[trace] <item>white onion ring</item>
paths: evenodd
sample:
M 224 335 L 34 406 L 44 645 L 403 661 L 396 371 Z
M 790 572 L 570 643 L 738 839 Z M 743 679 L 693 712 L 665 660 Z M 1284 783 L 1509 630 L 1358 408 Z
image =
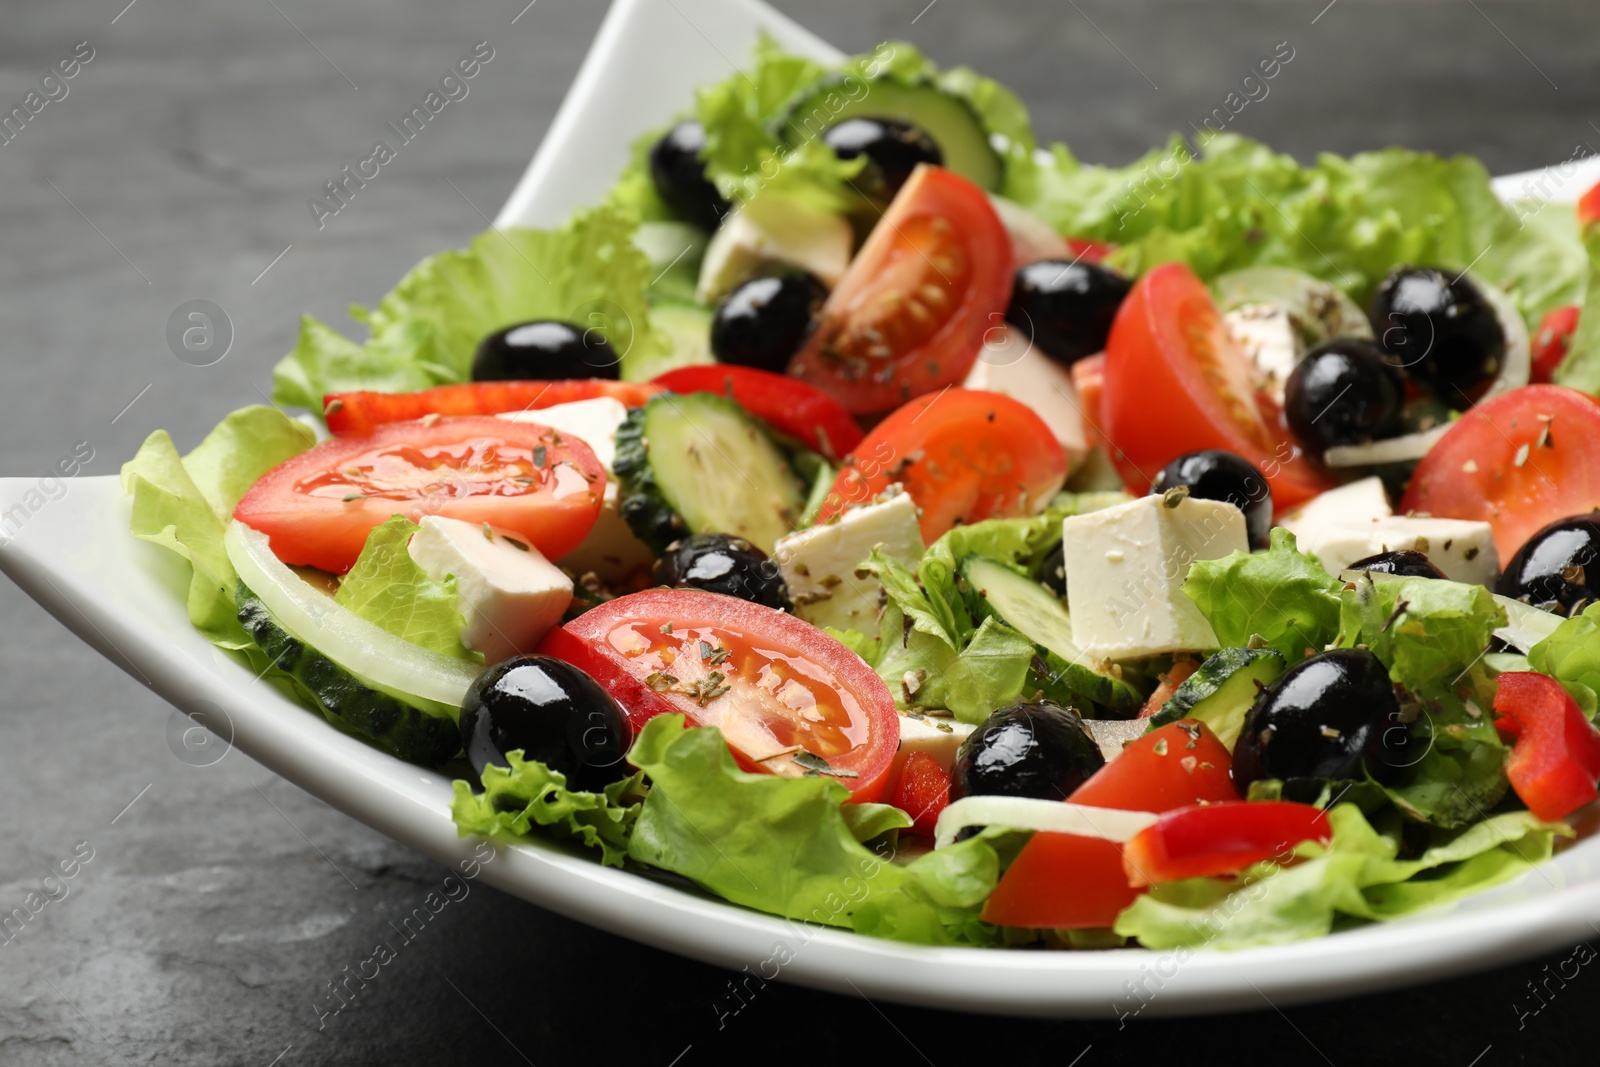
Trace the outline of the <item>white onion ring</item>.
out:
M 981 795 L 967 797 L 950 804 L 939 816 L 936 826 L 935 848 L 949 846 L 962 829 L 972 826 L 998 826 L 1010 828 L 1064 833 L 1122 843 L 1127 841 L 1156 822 L 1159 817 L 1154 813 L 1102 808 L 1043 799 L 1003 796 Z

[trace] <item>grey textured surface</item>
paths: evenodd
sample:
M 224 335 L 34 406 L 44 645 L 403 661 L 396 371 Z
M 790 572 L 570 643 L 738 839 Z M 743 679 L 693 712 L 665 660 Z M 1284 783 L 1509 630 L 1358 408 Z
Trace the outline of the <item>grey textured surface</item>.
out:
M 174 756 L 171 709 L 82 646 L 12 586 L 0 586 L 0 912 L 22 905 L 56 863 L 93 852 L 18 935 L 0 948 L 0 1064 L 362 1064 L 805 1061 L 863 1053 L 905 1063 L 1002 1058 L 1035 1063 L 1145 1062 L 1191 1049 L 1223 1052 L 1242 1062 L 1571 1063 L 1600 1036 L 1586 972 L 1564 985 L 1547 978 L 1567 953 L 1446 984 L 1332 1005 L 1200 1021 L 1129 1025 L 1018 1023 L 943 1015 L 769 985 L 738 1014 L 718 1019 L 727 974 L 618 940 L 479 887 L 440 914 L 343 1012 L 318 1019 L 330 988 L 444 877 L 443 870 L 301 793 L 234 752 L 203 768 Z M 190 445 L 227 409 L 258 400 L 303 311 L 335 319 L 348 301 L 372 301 L 421 255 L 465 241 L 505 197 L 557 106 L 603 10 L 598 2 L 542 0 L 511 26 L 522 0 L 267 2 L 20 0 L 0 10 L 0 100 L 7 110 L 81 40 L 95 56 L 0 154 L 0 461 L 6 474 L 38 473 L 83 440 L 95 450 L 90 473 L 111 473 L 156 426 Z M 871 5 L 828 0 L 782 5 L 830 40 L 857 50 L 892 35 L 1006 78 L 1032 106 L 1040 131 L 1093 160 L 1123 161 L 1211 111 L 1256 59 L 1288 40 L 1296 59 L 1235 125 L 1301 157 L 1395 143 L 1478 154 L 1497 172 L 1555 162 L 1600 135 L 1594 4 L 1351 0 L 1255 3 L 943 0 Z M 304 201 L 477 40 L 488 38 L 498 53 L 462 100 L 320 233 Z M 169 312 L 191 298 L 226 308 L 237 335 L 226 358 L 204 369 L 175 360 L 163 339 Z

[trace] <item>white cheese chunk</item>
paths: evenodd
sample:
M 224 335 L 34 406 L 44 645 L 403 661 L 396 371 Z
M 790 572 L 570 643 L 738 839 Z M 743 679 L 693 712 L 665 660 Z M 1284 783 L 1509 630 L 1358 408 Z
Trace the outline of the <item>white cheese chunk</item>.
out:
M 990 193 L 989 200 L 1010 239 L 1013 255 L 1013 269 L 1041 260 L 1052 259 L 1072 260 L 1073 255 L 1066 240 L 1048 221 L 1014 201 Z
M 836 521 L 788 534 L 777 541 L 773 555 L 786 582 L 798 616 L 815 625 L 857 630 L 872 636 L 877 633 L 881 585 L 873 575 L 857 576 L 856 569 L 881 544 L 886 555 L 909 568 L 914 567 L 924 551 L 915 502 L 907 493 L 898 492 L 888 498 L 849 509 Z
M 1243 513 L 1230 503 L 1184 497 L 1171 507 L 1163 496 L 1151 495 L 1114 507 L 1064 519 L 1063 528 L 1068 593 L 1074 640 L 1088 655 L 1106 659 L 1133 659 L 1186 650 L 1215 648 L 1218 640 L 1205 618 L 1181 588 L 1193 561 L 1215 559 L 1249 548 Z
M 948 717 L 901 715 L 899 748 L 892 766 L 890 781 L 897 779 L 907 759 L 914 753 L 920 752 L 932 756 L 947 774 L 951 769 L 959 746 L 976 728 Z
M 854 231 L 847 219 L 782 195 L 767 194 L 757 197 L 725 218 L 707 245 L 696 292 L 697 302 L 710 305 L 763 269 L 774 264 L 792 265 L 811 272 L 830 289 L 838 283 L 849 263 L 854 245 Z
M 1224 320 L 1231 334 L 1245 350 L 1255 367 L 1260 385 L 1281 404 L 1287 380 L 1303 353 L 1298 331 L 1288 309 L 1274 304 L 1246 304 L 1224 314 Z
M 1029 406 L 1049 428 L 1068 454 L 1069 466 L 1074 467 L 1087 455 L 1088 445 L 1078 394 L 1067 368 L 1049 358 L 1020 331 L 1006 325 L 990 332 L 975 364 L 962 384 L 962 388 L 1000 393 Z
M 1336 575 L 1352 563 L 1372 555 L 1394 551 L 1412 550 L 1424 553 L 1450 580 L 1488 586 L 1493 585 L 1498 569 L 1498 557 L 1491 526 L 1483 522 L 1440 518 L 1392 517 L 1373 522 L 1316 527 L 1300 544 L 1301 549 L 1315 556 L 1331 574 Z
M 461 639 L 467 647 L 483 653 L 488 664 L 534 648 L 549 629 L 558 623 L 572 600 L 573 582 L 558 568 L 516 535 L 486 530 L 483 525 L 435 516 L 424 517 L 408 548 L 411 558 L 436 582 L 453 575 L 456 580 L 459 608 L 466 624 Z
M 1319 530 L 1372 523 L 1392 517 L 1393 511 L 1381 479 L 1372 476 L 1326 491 L 1284 516 L 1278 523 L 1294 533 L 1302 551 L 1308 551 L 1306 541 L 1317 536 Z
M 613 469 L 615 454 L 615 433 L 627 416 L 627 407 L 614 397 L 596 397 L 542 408 L 502 414 L 498 417 L 511 421 L 550 426 L 560 433 L 578 438 L 588 445 L 608 473 Z

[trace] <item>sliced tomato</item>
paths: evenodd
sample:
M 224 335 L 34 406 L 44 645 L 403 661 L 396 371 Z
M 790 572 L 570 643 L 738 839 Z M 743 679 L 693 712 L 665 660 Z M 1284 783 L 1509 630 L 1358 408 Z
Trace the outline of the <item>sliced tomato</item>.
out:
M 939 815 L 949 803 L 950 776 L 933 756 L 926 752 L 914 752 L 907 759 L 901 770 L 891 803 L 912 817 L 914 821 L 910 831 L 927 837 L 933 837 Z
M 1600 736 L 1571 695 L 1554 678 L 1535 672 L 1510 672 L 1500 675 L 1493 708 L 1500 717 L 1495 726 L 1515 744 L 1505 767 L 1512 789 L 1534 815 L 1545 820 L 1558 820 L 1598 798 L 1597 782 L 1600 778 Z
M 242 497 L 233 517 L 269 536 L 272 549 L 283 562 L 342 573 L 355 562 L 371 530 L 398 513 L 415 521 L 428 514 L 487 524 L 524 537 L 547 558 L 557 559 L 576 547 L 590 531 L 603 503 L 606 471 L 587 444 L 539 425 L 478 417 L 387 424 L 370 433 L 331 438 L 265 473 Z
M 711 392 L 727 396 L 780 432 L 796 439 L 836 463 L 853 451 L 864 436 L 851 414 L 830 396 L 796 378 L 757 369 L 730 365 L 707 365 L 679 368 L 656 377 L 652 383 L 675 393 Z
M 1278 801 L 1233 801 L 1193 806 L 1169 811 L 1123 846 L 1123 866 L 1130 885 L 1136 888 L 1189 878 L 1234 874 L 1256 863 L 1277 857 L 1286 859 L 1286 853 L 1303 841 L 1316 840 L 1326 844 L 1332 837 L 1325 811 L 1309 805 Z
M 1108 927 L 1141 891 L 1131 886 L 1123 869 L 1121 846 L 1108 841 L 1058 833 L 1036 833 L 1005 872 L 986 904 L 981 918 L 997 925 L 1067 929 Z M 1207 726 L 1189 719 L 1154 730 L 1125 747 L 1121 754 L 1094 775 L 1068 798 L 1073 803 L 1125 810 L 1163 812 L 1195 804 L 1239 800 L 1230 776 L 1231 755 Z
M 1581 310 L 1580 306 L 1570 305 L 1552 309 L 1546 313 L 1532 339 L 1532 356 L 1531 379 L 1534 383 L 1551 383 L 1564 360 L 1577 325 Z
M 1530 385 L 1496 396 L 1470 409 L 1434 444 L 1415 471 L 1400 505 L 1401 514 L 1419 512 L 1441 517 L 1486 521 L 1492 526 L 1500 560 L 1507 561 L 1537 531 L 1555 520 L 1587 513 L 1600 506 L 1600 401 L 1576 390 L 1554 385 Z
M 868 501 L 894 483 L 901 483 L 922 510 L 921 532 L 928 544 L 959 523 L 1034 514 L 1061 487 L 1068 470 L 1068 456 L 1046 423 L 1026 404 L 997 393 L 953 388 L 911 401 L 880 423 L 859 445 L 840 472 L 822 508 L 819 521 L 826 521 L 854 504 Z
M 1580 223 L 1585 226 L 1600 223 L 1600 183 L 1598 183 L 1582 196 L 1577 203 L 1577 212 Z
M 859 801 L 875 800 L 883 792 L 899 742 L 899 718 L 887 686 L 860 657 L 820 630 L 787 613 L 728 596 L 695 590 L 654 589 L 617 598 L 589 611 L 548 636 L 537 651 L 574 663 L 595 678 L 623 707 L 635 732 L 658 713 L 684 713 L 690 725 L 719 727 L 739 763 L 748 770 L 794 777 L 818 771 L 835 777 Z
M 1101 263 L 1116 250 L 1117 245 L 1085 239 L 1068 237 L 1066 241 L 1068 248 L 1075 258 L 1085 262 L 1094 263 Z
M 1139 279 L 1118 312 L 1107 342 L 1101 430 L 1112 446 L 1120 474 L 1136 494 L 1147 492 L 1154 476 L 1176 456 L 1202 449 L 1222 449 L 1238 454 L 1258 467 L 1269 481 L 1276 507 L 1294 507 L 1335 484 L 1313 466 L 1282 427 L 1279 412 L 1262 409 L 1256 392 L 1248 356 L 1230 334 L 1207 288 L 1185 264 L 1160 265 Z
M 431 415 L 450 416 L 490 415 L 551 407 L 559 404 L 605 396 L 613 397 L 630 407 L 639 406 L 662 389 L 654 384 L 603 379 L 573 379 L 548 381 L 523 380 L 452 384 L 408 393 L 390 393 L 363 391 L 328 394 L 324 399 L 324 416 L 330 432 L 337 435 L 365 433 L 387 423 L 415 420 Z
M 816 329 L 789 365 L 788 372 L 829 394 L 855 415 L 872 415 L 892 410 L 912 398 L 963 381 L 982 348 L 986 329 L 1000 321 L 1009 300 L 1012 279 L 1010 238 L 983 190 L 943 168 L 921 165 L 913 173 L 877 224 L 824 304 Z
M 1101 429 L 1104 382 L 1105 354 L 1101 353 L 1074 362 L 1070 368 L 1070 375 L 1079 400 L 1086 445 L 1091 450 L 1097 446 L 1110 449 Z
M 1152 717 L 1161 710 L 1174 694 L 1179 686 L 1198 670 L 1199 661 L 1187 657 L 1176 661 L 1168 671 L 1158 676 L 1158 685 L 1139 712 L 1137 717 L 1142 719 Z

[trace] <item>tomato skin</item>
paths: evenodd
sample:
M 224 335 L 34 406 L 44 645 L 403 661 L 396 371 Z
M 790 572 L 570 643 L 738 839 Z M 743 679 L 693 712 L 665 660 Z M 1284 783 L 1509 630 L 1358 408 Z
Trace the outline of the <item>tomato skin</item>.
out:
M 746 755 L 750 742 L 771 740 L 762 713 L 772 708 L 757 695 L 750 665 L 780 659 L 804 666 L 787 672 L 791 678 L 815 683 L 812 694 L 833 695 L 851 723 L 835 732 L 866 735 L 841 754 L 822 753 L 833 767 L 856 774 L 834 779 L 850 791 L 852 801 L 876 801 L 887 784 L 899 743 L 899 716 L 886 684 L 859 656 L 818 629 L 789 614 L 732 597 L 697 590 L 655 589 L 624 596 L 599 605 L 548 635 L 537 651 L 571 662 L 594 677 L 622 706 L 635 733 L 654 715 L 684 713 L 690 726 L 717 725 L 722 729 L 737 762 L 749 772 L 776 773 L 777 762 L 761 763 Z M 708 634 L 733 654 L 718 663 L 732 690 L 703 704 L 678 690 L 653 689 L 646 679 L 658 676 L 655 657 L 661 648 L 677 654 L 706 639 Z M 807 743 L 825 736 L 819 729 L 796 727 Z M 636 646 L 631 656 L 617 646 L 621 643 Z
M 907 758 L 895 787 L 891 803 L 912 817 L 914 821 L 911 832 L 930 838 L 934 836 L 937 819 L 949 802 L 950 774 L 943 769 L 935 758 L 926 752 L 914 752 Z
M 1069 250 L 1074 257 L 1082 261 L 1096 264 L 1101 263 L 1109 256 L 1117 250 L 1117 245 L 1086 239 L 1070 237 L 1065 239 Z
M 1567 354 L 1572 337 L 1576 329 L 1581 310 L 1579 306 L 1569 305 L 1551 309 L 1544 316 L 1532 339 L 1532 352 L 1531 381 L 1542 384 L 1552 382 Z
M 970 523 L 984 519 L 1031 515 L 1059 489 L 1068 471 L 1068 456 L 1049 428 L 1030 407 L 1002 394 L 954 388 L 909 402 L 884 420 L 857 446 L 852 461 L 842 468 L 820 512 L 819 522 L 840 514 L 852 504 L 868 501 L 895 483 L 901 483 L 922 510 L 921 531 L 925 543 L 931 543 L 959 522 Z
M 1500 559 L 1506 562 L 1534 534 L 1553 521 L 1586 513 L 1600 506 L 1600 401 L 1576 390 L 1556 385 L 1530 385 L 1501 394 L 1471 408 L 1436 442 L 1417 467 L 1400 504 L 1400 514 L 1419 512 L 1441 517 L 1485 521 L 1491 525 Z
M 1188 658 L 1175 661 L 1169 671 L 1159 676 L 1159 684 L 1145 704 L 1140 709 L 1137 718 L 1144 719 L 1152 717 L 1160 711 L 1171 698 L 1179 686 L 1198 670 L 1199 661 Z
M 557 559 L 574 549 L 589 532 L 603 504 L 606 470 L 585 443 L 574 438 L 559 439 L 547 426 L 481 417 L 385 424 L 371 433 L 330 438 L 262 475 L 238 502 L 233 518 L 269 535 L 272 550 L 283 562 L 343 573 L 356 561 L 371 530 L 398 513 L 416 522 L 428 514 L 485 524 L 522 536 L 548 558 Z
M 1545 820 L 1558 820 L 1600 797 L 1596 784 L 1600 779 L 1600 731 L 1596 731 L 1571 695 L 1554 678 L 1535 672 L 1510 672 L 1500 675 L 1493 708 L 1501 717 L 1495 724 L 1502 734 L 1515 741 L 1505 771 L 1514 791 L 1534 815 Z
M 1600 182 L 1593 187 L 1578 200 L 1576 211 L 1581 225 L 1586 227 L 1600 222 Z
M 1062 929 L 1111 927 L 1117 915 L 1140 894 L 1123 871 L 1121 845 L 1065 833 L 1035 833 L 1000 880 L 984 908 L 982 920 L 1000 925 Z M 1196 804 L 1239 800 L 1231 779 L 1231 754 L 1208 727 L 1189 719 L 1158 728 L 1134 741 L 1069 797 L 1069 802 L 1093 806 L 1160 813 Z
M 1317 840 L 1325 845 L 1331 838 L 1331 830 L 1325 812 L 1313 806 L 1281 801 L 1228 801 L 1177 809 L 1163 814 L 1157 823 L 1141 832 L 1123 846 L 1123 866 L 1130 885 L 1136 888 L 1185 879 L 1237 873 L 1258 862 L 1276 857 L 1287 859 L 1288 850 L 1305 840 Z
M 962 382 L 981 351 L 986 329 L 999 324 L 1009 300 L 1013 276 L 1011 239 L 984 192 L 972 183 L 940 167 L 921 165 L 915 170 L 872 231 L 825 302 L 815 330 L 789 364 L 788 373 L 829 394 L 855 416 L 888 412 L 914 397 Z
M 324 415 L 329 431 L 336 435 L 365 434 L 384 424 L 418 419 L 430 415 L 453 416 L 483 416 L 537 409 L 604 396 L 614 397 L 629 407 L 640 406 L 661 387 L 641 382 L 626 382 L 603 379 L 572 379 L 552 381 L 504 381 L 451 384 L 408 393 L 388 393 L 363 391 L 329 394 L 324 399 Z
M 674 393 L 713 392 L 730 398 L 781 433 L 794 438 L 836 463 L 855 450 L 864 435 L 852 416 L 830 396 L 797 379 L 788 376 L 736 365 L 712 365 L 680 368 L 657 376 L 652 383 Z
M 1137 281 L 1119 311 L 1107 341 L 1100 429 L 1111 444 L 1119 471 L 1135 494 L 1147 492 L 1153 478 L 1171 460 L 1190 451 L 1215 448 L 1234 452 L 1257 466 L 1269 482 L 1276 508 L 1290 508 L 1333 486 L 1333 482 L 1315 468 L 1282 427 L 1279 413 L 1260 408 L 1247 355 L 1230 335 L 1207 288 L 1186 264 L 1170 263 L 1156 267 Z

